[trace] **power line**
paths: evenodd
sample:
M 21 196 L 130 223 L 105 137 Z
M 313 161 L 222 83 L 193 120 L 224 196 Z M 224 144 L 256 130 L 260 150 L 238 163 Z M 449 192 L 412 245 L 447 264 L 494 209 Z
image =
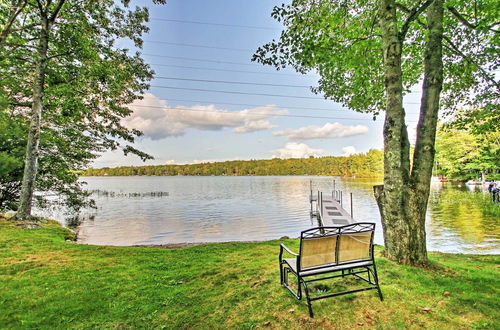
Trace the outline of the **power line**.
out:
M 279 30 L 281 29 L 276 28 L 259 26 L 245 25 L 228 24 L 220 23 L 216 23 L 197 21 L 182 20 L 172 19 L 154 18 L 151 18 L 151 20 L 162 21 L 181 23 L 193 24 L 206 25 L 220 26 L 227 27 L 249 28 L 255 29 L 274 30 L 280 31 Z
M 156 54 L 142 53 L 142 55 L 157 57 L 162 57 L 166 58 L 177 59 L 193 61 L 207 62 L 223 64 L 243 65 L 250 66 L 255 66 L 255 63 L 251 63 L 235 62 L 227 61 L 213 60 L 196 58 L 182 57 L 164 55 Z
M 271 117 L 277 116 L 278 117 L 292 117 L 303 118 L 324 119 L 347 120 L 359 120 L 366 121 L 368 120 L 373 121 L 372 119 L 362 118 L 357 119 L 353 118 L 345 118 L 335 117 L 319 116 L 301 115 L 281 114 L 262 112 L 252 112 L 246 114 L 248 115 L 261 116 L 265 115 Z M 155 108 L 169 110 L 193 111 L 198 112 L 206 112 L 222 114 L 236 114 L 237 112 L 228 111 L 222 110 L 212 110 L 196 109 L 185 107 L 165 107 L 159 106 L 133 105 L 133 107 Z
M 165 44 L 170 45 L 187 47 L 204 48 L 212 49 L 227 50 L 245 52 L 255 52 L 255 49 L 251 50 L 252 49 L 248 49 L 234 48 L 226 47 L 210 46 L 206 45 L 192 44 L 180 43 L 163 41 L 151 40 L 144 40 L 144 42 L 149 43 Z
M 262 74 L 282 76 L 297 76 L 296 74 L 276 73 L 260 72 L 256 71 L 236 70 L 225 69 L 207 68 L 199 67 L 183 66 L 163 64 L 153 63 L 148 64 L 154 66 L 161 66 L 179 68 L 193 69 L 204 70 L 209 70 L 227 72 L 247 73 L 258 74 Z M 236 82 L 232 81 L 229 83 L 239 84 L 262 85 L 276 86 L 293 87 L 303 87 L 307 88 L 311 86 L 307 85 L 278 85 L 262 83 L 254 83 Z M 174 79 L 182 80 L 202 81 L 207 82 L 222 82 L 224 81 L 219 81 L 201 80 L 180 78 L 176 78 Z M 421 91 L 410 91 L 405 94 L 421 94 Z M 173 79 L 175 78 L 167 78 L 158 76 L 154 78 L 163 79 Z M 418 104 L 416 103 L 409 103 L 405 102 L 408 104 Z
M 253 112 L 251 113 L 247 113 L 247 115 L 259 116 L 280 117 L 306 118 L 317 119 L 327 119 L 340 120 L 363 121 L 374 121 L 373 119 L 363 118 L 351 118 L 335 117 L 321 116 L 299 115 L 281 114 L 262 112 L 263 113 Z M 226 114 L 233 115 L 237 113 L 237 112 L 226 111 L 216 110 L 194 109 L 186 107 L 168 107 L 156 106 L 136 105 L 131 106 L 136 107 L 150 108 L 170 110 L 192 111 L 197 112 L 205 112 L 221 114 Z M 417 122 L 415 121 L 406 121 L 409 122 Z
M 297 76 L 297 74 L 278 73 L 274 72 L 261 72 L 257 71 L 237 70 L 226 69 L 208 68 L 199 67 L 183 66 L 176 65 L 162 64 L 149 64 L 152 66 L 161 66 L 179 68 L 191 69 L 204 70 L 214 71 L 229 72 L 243 73 L 260 74 L 270 75 L 281 76 Z
M 217 104 L 235 105 L 240 106 L 248 106 L 259 107 L 264 106 L 266 105 L 259 104 L 237 103 L 221 102 L 202 100 L 196 100 L 176 99 L 168 98 L 168 101 L 187 102 L 199 102 Z M 273 105 L 279 108 L 288 109 L 306 110 L 329 111 L 345 111 L 343 110 L 330 109 L 326 108 L 302 107 L 289 106 Z
M 312 99 L 321 100 L 325 100 L 324 98 L 305 96 L 298 96 L 288 95 L 276 94 L 256 93 L 252 93 L 237 91 L 214 90 L 210 89 L 187 88 L 182 87 L 166 86 L 151 85 L 151 87 L 168 89 L 183 90 L 210 92 L 230 94 L 248 95 L 259 96 L 265 96 L 276 97 L 289 98 Z M 403 102 L 406 104 L 421 104 L 414 102 Z
M 184 81 L 192 81 L 199 82 L 218 83 L 231 84 L 250 85 L 264 86 L 283 87 L 305 88 L 309 88 L 311 86 L 305 85 L 299 85 L 277 84 L 262 83 L 250 82 L 246 82 L 230 81 L 216 80 L 194 79 L 189 78 L 167 77 L 157 76 L 154 78 L 159 79 L 173 80 Z
M 286 95 L 276 94 L 256 93 L 252 93 L 236 91 L 229 91 L 217 90 L 205 89 L 187 88 L 179 87 L 167 86 L 163 86 L 151 85 L 151 87 L 170 89 L 183 90 L 197 91 L 210 92 L 224 93 L 229 94 L 235 94 L 246 95 L 261 96 L 282 97 L 289 98 L 312 99 L 319 99 L 324 100 L 324 98 L 313 97 L 307 96 L 298 96 Z
M 321 111 L 336 112 L 343 112 L 347 110 L 342 109 L 321 108 L 313 107 L 305 107 L 287 106 L 272 104 L 265 105 L 259 104 L 241 103 L 223 102 L 208 100 L 176 99 L 172 98 L 168 98 L 168 101 L 187 102 L 196 102 L 216 104 L 234 105 L 239 106 L 244 106 L 259 107 L 268 106 L 272 105 L 278 108 L 284 109 L 301 110 Z M 408 114 L 414 114 L 413 112 Z

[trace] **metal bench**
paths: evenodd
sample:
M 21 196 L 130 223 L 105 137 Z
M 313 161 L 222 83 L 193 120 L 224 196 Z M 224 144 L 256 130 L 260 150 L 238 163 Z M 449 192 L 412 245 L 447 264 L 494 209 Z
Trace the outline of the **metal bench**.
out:
M 311 301 L 367 290 L 377 289 L 380 299 L 384 299 L 379 285 L 373 250 L 373 238 L 375 227 L 375 223 L 355 223 L 339 227 L 316 227 L 301 232 L 300 243 L 300 250 L 298 254 L 293 252 L 283 244 L 280 245 L 279 263 L 281 284 L 286 287 L 298 300 L 302 299 L 302 287 L 304 289 L 310 316 L 314 317 Z M 369 284 L 361 288 L 311 297 L 307 283 L 346 276 L 353 276 Z M 288 278 L 290 273 L 297 277 L 297 291 L 289 285 Z M 282 258 L 285 251 L 295 258 Z M 365 273 L 367 277 L 360 276 Z

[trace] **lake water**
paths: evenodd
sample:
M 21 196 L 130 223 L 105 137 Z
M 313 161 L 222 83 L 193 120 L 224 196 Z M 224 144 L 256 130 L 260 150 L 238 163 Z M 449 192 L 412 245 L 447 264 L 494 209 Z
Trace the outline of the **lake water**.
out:
M 277 239 L 283 236 L 298 237 L 301 231 L 317 225 L 317 221 L 309 216 L 310 207 L 309 203 L 310 183 L 312 179 L 313 190 L 332 191 L 334 179 L 336 188 L 344 191 L 344 208 L 350 212 L 349 192 L 353 192 L 354 218 L 358 221 L 376 222 L 375 243 L 383 244 L 379 212 L 373 196 L 372 186 L 379 183 L 372 180 L 360 179 L 342 179 L 337 177 L 281 176 L 266 176 L 262 177 L 86 177 L 81 180 L 88 182 L 88 189 L 100 192 L 94 195 L 98 208 L 91 212 L 95 219 L 86 221 L 80 226 L 79 241 L 83 243 L 105 245 L 137 245 L 194 242 L 254 241 Z M 459 188 L 448 185 L 432 185 L 427 224 L 428 250 L 447 252 L 500 254 L 500 242 L 499 219 L 482 213 L 470 197 L 473 193 L 464 187 Z M 153 196 L 150 192 L 163 192 L 161 196 Z

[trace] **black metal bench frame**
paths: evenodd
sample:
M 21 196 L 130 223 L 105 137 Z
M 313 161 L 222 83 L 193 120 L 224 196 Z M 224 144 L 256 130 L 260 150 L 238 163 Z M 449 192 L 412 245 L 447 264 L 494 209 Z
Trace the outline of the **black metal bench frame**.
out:
M 302 243 L 304 239 L 324 237 L 338 235 L 335 249 L 336 259 L 338 262 L 339 250 L 339 243 L 343 235 L 371 232 L 370 245 L 370 256 L 364 259 L 324 265 L 303 270 L 300 269 L 301 261 L 300 263 L 301 253 L 297 254 L 292 251 L 283 244 L 280 245 L 279 263 L 280 269 L 280 279 L 281 285 L 288 289 L 298 301 L 302 299 L 302 286 L 304 289 L 310 317 L 314 317 L 312 306 L 312 301 L 358 292 L 377 289 L 380 300 L 383 301 L 383 296 L 379 285 L 379 281 L 374 258 L 373 238 L 375 227 L 375 223 L 357 223 L 339 227 L 316 227 L 301 232 L 301 237 L 300 252 L 302 252 Z M 308 283 L 347 276 L 353 276 L 371 285 L 369 286 L 350 290 L 311 297 L 309 292 Z M 295 271 L 293 266 L 282 256 L 285 251 L 290 254 L 296 257 Z M 290 287 L 288 280 L 290 272 L 297 278 L 297 291 Z M 331 273 L 336 274 L 329 276 L 323 276 Z M 367 278 L 360 275 L 367 273 Z

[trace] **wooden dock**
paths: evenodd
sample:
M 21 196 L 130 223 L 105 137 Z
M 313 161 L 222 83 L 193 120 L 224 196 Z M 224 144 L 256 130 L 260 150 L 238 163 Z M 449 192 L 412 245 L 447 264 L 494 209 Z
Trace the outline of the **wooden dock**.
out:
M 355 222 L 352 216 L 352 213 L 350 214 L 343 208 L 342 191 L 334 191 L 330 194 L 325 194 L 322 192 L 318 191 L 316 196 L 310 195 L 311 211 L 311 215 L 317 217 L 321 226 L 341 226 L 350 224 Z M 352 193 L 351 195 L 351 213 L 352 211 Z M 313 203 L 316 207 L 316 210 L 314 211 Z

